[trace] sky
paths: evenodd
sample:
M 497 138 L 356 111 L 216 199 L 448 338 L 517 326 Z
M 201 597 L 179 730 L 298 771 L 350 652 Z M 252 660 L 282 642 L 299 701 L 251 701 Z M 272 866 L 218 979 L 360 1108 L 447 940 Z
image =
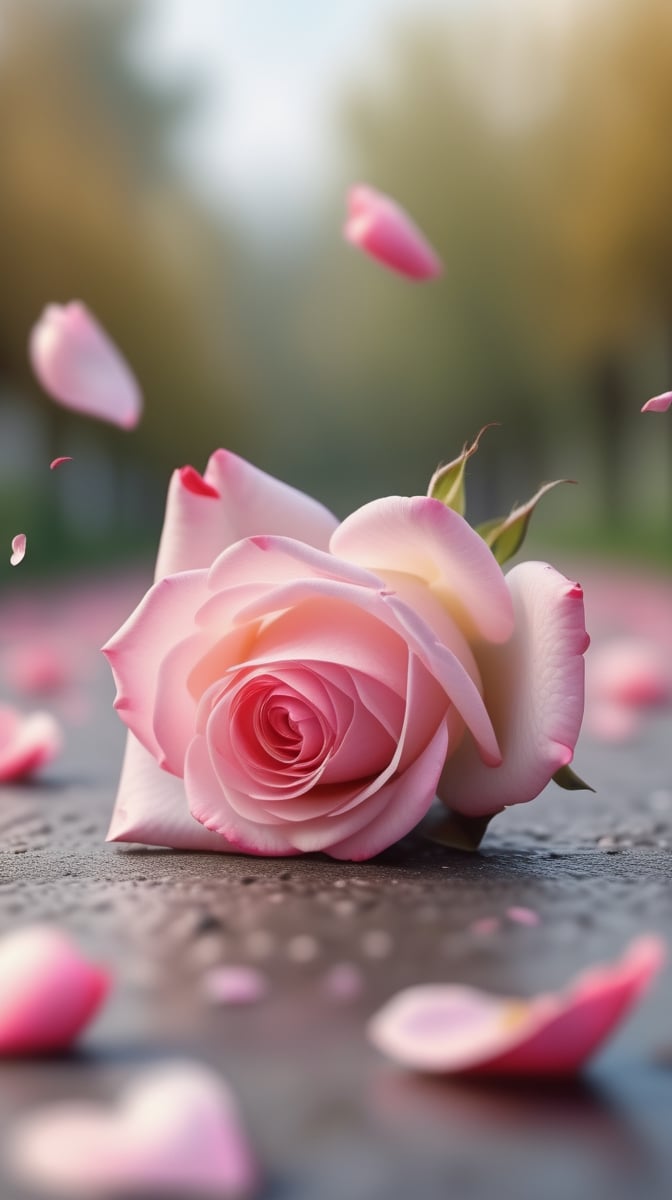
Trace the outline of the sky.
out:
M 195 75 L 204 88 L 204 102 L 182 141 L 179 153 L 197 187 L 217 205 L 230 205 L 251 222 L 266 222 L 270 194 L 277 217 L 297 212 L 301 220 L 329 184 L 330 172 L 338 168 L 335 126 L 336 97 L 348 83 L 364 81 L 383 73 L 387 40 L 402 19 L 425 12 L 477 14 L 500 28 L 495 40 L 505 57 L 504 84 L 494 69 L 490 80 L 482 78 L 482 64 L 478 58 L 476 86 L 493 92 L 493 102 L 505 115 L 516 89 L 525 89 L 517 56 L 522 36 L 532 22 L 556 44 L 569 29 L 577 10 L 611 0 L 155 0 L 138 51 L 144 68 L 164 79 Z
M 452 8 L 463 0 L 155 0 L 154 13 L 140 47 L 141 61 L 164 78 L 195 73 L 205 86 L 206 98 L 181 152 L 197 182 L 213 197 L 224 196 L 252 219 L 271 188 L 279 205 L 308 199 L 325 184 L 331 162 L 328 143 L 330 105 L 341 81 L 356 80 L 377 69 L 386 32 L 403 13 Z

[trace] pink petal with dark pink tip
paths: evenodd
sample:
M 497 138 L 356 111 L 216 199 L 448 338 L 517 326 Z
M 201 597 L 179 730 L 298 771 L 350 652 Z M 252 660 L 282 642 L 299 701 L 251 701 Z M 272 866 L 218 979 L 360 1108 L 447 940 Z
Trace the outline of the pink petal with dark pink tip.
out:
M 60 456 L 52 460 L 50 464 L 50 470 L 54 470 L 65 463 L 73 461 L 72 456 Z
M 348 194 L 348 217 L 344 230 L 345 239 L 389 269 L 415 281 L 429 280 L 441 276 L 443 268 L 439 257 L 425 236 L 400 205 L 387 196 L 368 186 L 359 185 L 351 188 Z
M 68 1047 L 93 1019 L 108 993 L 110 982 L 107 972 L 85 958 L 67 934 L 58 929 L 45 926 L 28 926 L 0 940 L 0 1055 L 22 1055 L 52 1052 Z
M 36 377 L 46 392 L 65 407 L 130 430 L 138 424 L 142 410 L 142 397 L 138 383 L 128 364 L 107 334 L 84 304 L 76 301 L 65 305 L 49 305 L 31 331 L 29 343 L 29 354 Z
M 19 565 L 23 560 L 25 556 L 27 539 L 25 534 L 19 533 L 13 537 L 11 544 L 12 552 L 9 563 L 13 566 Z
M 7 1149 L 11 1169 L 18 1179 L 43 1193 L 71 1198 L 114 1195 L 188 1196 L 194 1200 L 241 1200 L 255 1193 L 259 1173 L 233 1095 L 221 1079 L 205 1066 L 188 1063 L 171 1063 L 147 1072 L 128 1089 L 117 1111 L 109 1111 L 88 1101 L 64 1102 L 28 1115 L 15 1125 Z
M 369 1025 L 369 1037 L 384 1054 L 408 1068 L 441 1074 L 571 1075 L 580 1070 L 640 999 L 662 967 L 666 950 L 661 940 L 651 934 L 633 942 L 620 960 L 613 965 L 595 968 L 579 976 L 566 992 L 538 996 L 530 1000 L 495 997 L 472 988 L 438 984 L 410 988 L 393 997 L 373 1018 Z
M 668 410 L 672 404 L 672 390 L 653 397 L 644 404 L 641 410 L 643 412 L 663 412 Z
M 174 472 L 169 487 L 166 512 L 157 561 L 156 579 L 180 571 L 209 567 L 218 555 L 239 540 L 248 536 L 271 534 L 291 537 L 315 547 L 326 549 L 331 535 L 338 523 L 336 518 L 316 500 L 266 473 L 231 452 L 221 449 L 212 454 L 202 477 L 193 467 L 185 467 Z

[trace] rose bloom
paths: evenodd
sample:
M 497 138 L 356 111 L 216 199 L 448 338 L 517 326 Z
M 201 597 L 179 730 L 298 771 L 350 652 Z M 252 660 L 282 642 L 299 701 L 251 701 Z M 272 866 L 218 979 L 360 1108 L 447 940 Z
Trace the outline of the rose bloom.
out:
M 336 859 L 364 860 L 378 853 L 415 828 L 438 793 L 452 810 L 480 817 L 535 797 L 559 768 L 571 761 L 583 710 L 583 652 L 587 646 L 581 589 L 544 563 L 516 565 L 505 577 L 488 546 L 463 518 L 436 499 L 389 497 L 365 505 L 340 524 L 322 505 L 221 449 L 212 456 L 202 477 L 190 466 L 173 473 L 157 567 L 157 581 L 105 649 L 117 683 L 116 709 L 131 732 L 109 839 L 275 856 L 322 850 Z

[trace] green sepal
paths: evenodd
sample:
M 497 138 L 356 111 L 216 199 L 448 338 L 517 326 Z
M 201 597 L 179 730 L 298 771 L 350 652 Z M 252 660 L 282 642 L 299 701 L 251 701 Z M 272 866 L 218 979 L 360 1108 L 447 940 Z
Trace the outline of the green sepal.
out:
M 469 852 L 474 852 L 478 849 L 487 829 L 492 817 L 469 817 L 449 810 L 436 819 L 428 818 L 420 827 L 422 834 L 429 840 L 444 847 Z
M 492 551 L 498 563 L 502 565 L 517 553 L 524 541 L 532 514 L 539 500 L 549 491 L 562 483 L 574 483 L 574 480 L 556 480 L 543 485 L 528 502 L 513 509 L 507 517 L 490 520 L 475 527 L 476 531 L 485 541 Z
M 428 491 L 428 496 L 440 501 L 446 506 L 457 512 L 460 516 L 464 516 L 466 511 L 465 472 L 467 462 L 477 450 L 481 439 L 486 430 L 493 427 L 492 423 L 482 428 L 471 444 L 466 442 L 459 457 L 452 462 L 438 468 L 430 480 Z
M 595 789 L 580 778 L 572 769 L 568 764 L 560 768 L 552 777 L 553 781 L 560 787 L 568 791 L 585 790 L 595 792 Z

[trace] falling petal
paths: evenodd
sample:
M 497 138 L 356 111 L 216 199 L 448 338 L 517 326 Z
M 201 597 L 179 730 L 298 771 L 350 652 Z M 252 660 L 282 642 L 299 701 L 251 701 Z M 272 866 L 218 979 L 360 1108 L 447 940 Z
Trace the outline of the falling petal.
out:
M 96 1015 L 108 992 L 111 983 L 107 972 L 85 958 L 67 934 L 59 929 L 46 926 L 27 926 L 0 939 L 0 1055 L 5 1056 L 45 1053 L 67 1048 Z
M 663 412 L 668 410 L 672 404 L 672 390 L 653 397 L 644 404 L 641 410 L 643 412 Z
M 19 533 L 13 537 L 11 544 L 12 552 L 9 563 L 13 566 L 19 565 L 23 560 L 25 556 L 27 539 L 25 534 Z
M 394 200 L 370 187 L 361 185 L 351 188 L 348 194 L 348 217 L 344 230 L 345 239 L 393 271 L 415 281 L 432 279 L 441 275 L 443 269 L 440 259 L 424 235 L 406 212 Z
M 63 464 L 67 462 L 73 461 L 72 456 L 62 456 L 53 459 L 50 464 L 50 470 L 54 470 Z
M 121 1099 L 118 1109 L 110 1111 L 87 1101 L 64 1102 L 30 1114 L 13 1126 L 7 1146 L 10 1168 L 21 1182 L 48 1195 L 66 1196 L 70 1200 L 108 1195 L 188 1195 L 191 1200 L 208 1197 L 212 1200 L 242 1200 L 255 1192 L 259 1175 L 234 1097 L 222 1080 L 205 1066 L 188 1063 L 169 1063 L 140 1076 Z
M 128 429 L 137 426 L 142 412 L 142 398 L 137 380 L 118 349 L 84 304 L 72 302 L 65 305 L 48 305 L 31 331 L 29 343 L 29 354 L 36 377 L 46 392 L 65 407 Z
M 371 1040 L 386 1055 L 409 1068 L 436 1073 L 480 1073 L 530 1075 L 567 1075 L 576 1073 L 624 1019 L 661 969 L 666 954 L 662 941 L 651 935 L 635 940 L 618 962 L 583 973 L 566 991 L 538 996 L 530 1000 L 498 997 L 467 987 L 439 984 L 409 988 L 393 997 L 373 1018 L 368 1027 Z

